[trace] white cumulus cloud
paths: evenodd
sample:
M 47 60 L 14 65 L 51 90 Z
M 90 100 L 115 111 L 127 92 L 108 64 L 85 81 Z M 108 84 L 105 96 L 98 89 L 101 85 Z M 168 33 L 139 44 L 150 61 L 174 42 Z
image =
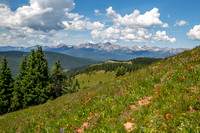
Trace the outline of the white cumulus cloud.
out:
M 176 39 L 174 38 L 170 38 L 166 35 L 166 31 L 157 31 L 153 38 L 155 41 L 163 41 L 167 42 L 165 41 L 170 42 L 176 42 Z
M 62 19 L 66 12 L 67 12 L 74 8 L 74 4 L 73 0 L 30 0 L 30 6 L 24 6 L 20 7 L 15 11 L 11 11 L 11 10 L 7 5 L 1 4 L 0 7 L 0 27 L 2 28 L 6 28 L 11 29 L 14 27 L 28 27 L 35 30 L 39 30 L 47 32 L 47 31 L 54 30 L 59 30 L 64 28 L 61 22 Z
M 69 18 L 72 20 L 67 20 L 62 22 L 65 26 L 66 27 L 65 30 L 69 30 L 80 31 L 86 29 L 91 30 L 95 29 L 100 30 L 104 28 L 104 24 L 100 23 L 99 21 L 91 22 L 90 23 L 89 19 L 85 18 L 87 19 L 82 19 L 85 17 L 76 13 L 66 13 L 68 19 Z
M 182 20 L 181 21 L 177 21 L 174 25 L 175 26 L 181 26 L 189 24 L 185 21 L 183 20 Z
M 151 38 L 152 34 L 152 33 L 149 32 L 148 29 L 141 28 L 135 29 L 125 28 L 125 29 L 121 31 L 122 36 L 121 39 L 122 40 L 129 42 L 130 40 L 134 42 L 146 42 Z
M 193 40 L 200 40 L 200 25 L 195 25 L 192 30 L 191 28 L 190 30 L 187 34 L 188 37 Z
M 159 19 L 160 15 L 157 8 L 153 8 L 152 10 L 148 11 L 141 15 L 139 10 L 134 10 L 133 13 L 122 16 L 114 11 L 112 7 L 110 7 L 106 9 L 106 15 L 110 18 L 113 23 L 113 25 L 103 29 L 99 30 L 96 29 L 91 31 L 91 36 L 92 34 L 93 39 L 99 39 L 102 41 L 106 41 L 115 42 L 121 40 L 128 42 L 132 41 L 133 42 L 147 42 L 151 40 L 152 40 L 152 38 L 158 41 L 163 41 L 174 42 L 177 40 L 174 38 L 170 38 L 167 36 L 165 31 L 162 32 L 158 31 L 155 36 L 151 29 L 157 26 L 164 28 L 170 27 L 168 25 L 168 24 L 163 22 Z
M 167 23 L 163 23 L 159 18 L 160 17 L 160 13 L 158 12 L 158 8 L 153 8 L 152 10 L 145 12 L 147 13 L 142 14 L 141 15 L 139 10 L 135 10 L 133 13 L 129 14 L 127 14 L 123 17 L 119 14 L 116 13 L 112 8 L 113 7 L 108 7 L 110 8 L 106 9 L 107 13 L 107 17 L 108 16 L 112 19 L 114 23 L 130 27 L 135 28 L 139 27 L 140 28 L 150 28 L 154 26 L 160 26 L 165 28 L 169 26 L 168 25 Z
M 120 37 L 120 31 L 118 27 L 112 26 L 114 27 L 110 27 L 104 30 L 93 30 L 92 29 L 91 34 L 94 39 L 99 39 L 104 42 L 109 42 L 107 41 L 112 42 L 116 42 Z

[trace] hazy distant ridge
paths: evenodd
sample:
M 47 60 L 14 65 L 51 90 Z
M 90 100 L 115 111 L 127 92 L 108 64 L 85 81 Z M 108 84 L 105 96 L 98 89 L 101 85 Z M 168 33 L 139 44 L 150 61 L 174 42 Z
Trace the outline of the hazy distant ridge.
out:
M 96 60 L 104 60 L 104 61 L 109 59 L 122 60 L 129 60 L 138 57 L 145 57 L 158 58 L 162 58 L 174 55 L 181 52 L 185 50 L 187 50 L 187 48 L 163 48 L 152 46 L 145 45 L 143 46 L 122 46 L 114 44 L 108 42 L 106 43 L 95 43 L 97 44 L 88 43 L 77 45 L 71 45 L 61 44 L 57 46 L 51 47 L 53 46 L 45 46 L 42 48 L 46 51 L 58 52 L 61 53 L 73 56 L 78 57 L 88 58 Z M 4 47 L 0 47 L 0 51 L 23 51 L 27 52 L 38 47 L 38 45 L 30 47 L 14 47 L 8 46 Z

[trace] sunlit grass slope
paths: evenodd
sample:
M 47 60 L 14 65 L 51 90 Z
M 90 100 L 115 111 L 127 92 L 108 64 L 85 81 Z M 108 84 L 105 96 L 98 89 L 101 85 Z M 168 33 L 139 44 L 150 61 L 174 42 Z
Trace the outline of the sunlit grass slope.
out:
M 0 132 L 22 132 L 26 133 L 31 132 L 88 132 L 102 132 L 106 133 L 113 132 L 118 132 L 120 133 L 128 131 L 135 132 L 200 132 L 200 73 L 200 47 L 199 47 L 192 50 L 186 51 L 173 57 L 167 58 L 157 63 L 139 70 L 131 74 L 116 79 L 108 83 L 102 84 L 97 87 L 91 87 L 73 94 L 63 96 L 55 100 L 42 105 L 0 116 Z M 132 125 L 127 129 L 126 129 L 128 125 Z
M 104 73 L 106 72 L 102 70 L 100 71 L 95 72 L 97 71 L 90 72 L 90 74 L 85 74 L 85 73 L 77 75 L 76 77 L 78 80 L 80 84 L 80 88 L 83 88 L 81 89 L 93 86 L 104 83 L 110 81 L 114 80 L 115 76 L 115 72 L 108 72 Z

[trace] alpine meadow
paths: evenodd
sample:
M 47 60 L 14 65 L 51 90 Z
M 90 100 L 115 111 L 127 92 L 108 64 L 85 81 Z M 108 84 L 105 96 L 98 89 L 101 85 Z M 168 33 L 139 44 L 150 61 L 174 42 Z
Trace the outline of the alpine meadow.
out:
M 200 19 L 199 0 L 186 1 L 174 0 L 141 0 L 60 0 L 0 0 L 0 133 L 200 133 Z

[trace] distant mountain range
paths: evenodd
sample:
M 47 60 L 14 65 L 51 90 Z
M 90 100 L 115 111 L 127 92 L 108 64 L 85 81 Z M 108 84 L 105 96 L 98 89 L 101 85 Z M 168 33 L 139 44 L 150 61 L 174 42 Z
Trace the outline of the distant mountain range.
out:
M 56 61 L 59 56 L 61 64 L 63 68 L 64 69 L 70 69 L 72 68 L 84 66 L 97 63 L 98 61 L 90 59 L 74 57 L 59 53 L 51 52 L 46 51 L 45 54 L 45 58 L 49 59 L 48 60 L 48 65 L 51 72 L 52 67 L 54 66 L 54 62 Z M 27 55 L 27 59 L 29 55 L 29 53 L 28 52 L 14 51 L 9 51 L 5 52 L 0 52 L 0 61 L 5 54 L 6 57 L 9 65 L 10 65 L 13 76 L 14 78 L 18 73 L 18 69 L 20 65 L 23 55 Z
M 90 43 L 81 44 L 76 46 L 75 45 L 71 45 L 61 44 L 57 46 L 52 47 L 48 46 L 44 46 L 42 50 L 56 52 L 69 55 L 72 56 L 85 58 L 89 58 L 91 59 L 104 61 L 109 59 L 120 60 L 129 60 L 138 57 L 145 57 L 158 58 L 162 58 L 174 55 L 188 49 L 184 48 L 163 48 L 152 46 L 145 45 L 143 46 L 123 46 L 112 44 L 108 42 L 106 43 L 98 43 L 94 44 Z M 37 49 L 38 45 L 30 47 L 14 47 L 10 46 L 0 47 L 0 51 L 23 51 L 28 52 L 32 49 Z

